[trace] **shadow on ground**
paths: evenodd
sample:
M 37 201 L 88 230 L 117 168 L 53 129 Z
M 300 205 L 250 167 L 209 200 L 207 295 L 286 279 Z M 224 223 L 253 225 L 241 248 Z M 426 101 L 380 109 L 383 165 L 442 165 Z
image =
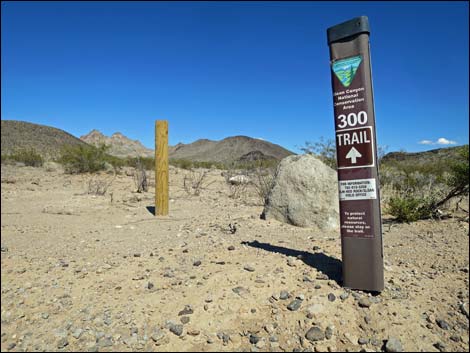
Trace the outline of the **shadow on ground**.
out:
M 242 242 L 242 244 L 267 251 L 300 258 L 304 263 L 314 268 L 328 276 L 328 278 L 335 281 L 340 285 L 342 281 L 342 264 L 340 260 L 322 253 L 311 253 L 274 245 L 267 243 L 261 243 L 257 241 L 251 242 Z
M 147 211 L 151 213 L 151 214 L 155 216 L 155 207 L 153 206 L 146 206 Z

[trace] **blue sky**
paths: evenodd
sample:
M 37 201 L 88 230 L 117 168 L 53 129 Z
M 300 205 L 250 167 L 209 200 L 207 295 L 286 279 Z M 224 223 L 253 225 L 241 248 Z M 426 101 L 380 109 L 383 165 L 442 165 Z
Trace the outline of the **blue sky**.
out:
M 154 120 L 169 119 L 170 144 L 188 143 L 200 138 L 218 139 L 235 135 L 246 135 L 272 141 L 296 152 L 307 141 L 334 138 L 333 107 L 326 28 L 360 15 L 368 15 L 371 28 L 371 50 L 378 144 L 387 147 L 387 151 L 419 151 L 445 146 L 445 142 L 468 143 L 469 115 L 469 19 L 467 2 L 137 2 L 1 2 L 1 119 L 27 121 L 57 127 L 78 137 L 95 128 L 108 135 L 118 131 L 153 148 Z

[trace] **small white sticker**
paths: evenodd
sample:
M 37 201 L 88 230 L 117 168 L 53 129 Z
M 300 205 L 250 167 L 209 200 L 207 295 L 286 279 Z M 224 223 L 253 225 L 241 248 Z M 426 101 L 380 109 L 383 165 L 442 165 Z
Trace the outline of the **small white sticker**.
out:
M 339 195 L 340 201 L 357 200 L 369 200 L 377 198 L 376 185 L 376 181 L 374 177 L 369 179 L 342 180 L 339 181 Z

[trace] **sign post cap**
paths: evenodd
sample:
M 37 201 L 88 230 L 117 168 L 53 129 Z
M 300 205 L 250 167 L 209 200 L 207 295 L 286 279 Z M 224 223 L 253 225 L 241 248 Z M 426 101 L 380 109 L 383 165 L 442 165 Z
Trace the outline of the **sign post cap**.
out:
M 328 45 L 332 44 L 330 43 L 341 41 L 349 37 L 362 33 L 370 33 L 368 17 L 366 16 L 360 16 L 347 21 L 329 28 L 327 30 Z

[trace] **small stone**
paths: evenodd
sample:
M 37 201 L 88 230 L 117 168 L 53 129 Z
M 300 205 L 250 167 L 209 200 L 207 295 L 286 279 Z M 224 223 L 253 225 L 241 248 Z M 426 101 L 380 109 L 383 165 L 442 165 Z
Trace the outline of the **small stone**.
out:
M 330 302 L 334 302 L 336 300 L 336 296 L 332 293 L 329 293 L 328 295 L 328 299 Z
M 76 339 L 79 339 L 83 332 L 83 330 L 79 328 L 75 329 L 73 333 L 72 332 L 72 336 Z
M 392 337 L 388 339 L 385 346 L 385 351 L 388 352 L 402 352 L 403 350 L 402 344 L 401 343 L 399 339 Z
M 269 337 L 269 341 L 272 342 L 278 342 L 279 340 L 277 336 L 276 335 L 272 335 Z
M 383 342 L 379 339 L 375 337 L 372 337 L 370 340 L 370 344 L 373 346 L 378 347 L 383 345 Z
M 469 318 L 469 309 L 468 304 L 464 303 L 461 303 L 459 306 L 459 308 L 460 312 L 468 318 Z
M 10 342 L 7 348 L 9 350 L 15 349 L 14 348 L 16 347 L 16 343 L 14 342 Z M 3 250 L 2 251 L 3 253 Z
M 57 343 L 57 348 L 60 349 L 61 349 L 67 346 L 69 343 L 67 339 L 68 338 L 61 338 Z
M 177 336 L 181 336 L 183 332 L 183 325 L 177 324 L 171 324 L 169 328 L 170 332 L 171 332 Z
M 330 325 L 329 325 L 326 327 L 325 334 L 326 339 L 331 339 L 334 333 L 334 326 Z
M 256 344 L 260 341 L 260 337 L 254 334 L 250 334 L 249 338 L 249 342 L 252 344 Z
M 291 311 L 295 311 L 299 309 L 302 303 L 302 300 L 298 299 L 294 299 L 291 303 L 288 304 L 287 309 Z
M 154 284 L 152 282 L 148 282 L 146 287 L 148 290 L 152 290 L 154 288 Z
M 321 249 L 319 246 L 313 246 L 312 249 L 313 251 L 317 251 Z
M 439 327 L 444 330 L 449 330 L 450 326 L 449 325 L 445 320 L 441 319 L 437 319 L 436 322 Z
M 198 261 L 193 262 L 193 266 L 197 266 L 196 267 L 201 265 L 202 262 L 200 260 L 196 260 Z
M 181 310 L 178 314 L 178 316 L 189 315 L 194 313 L 194 312 L 191 305 L 186 305 L 183 310 Z
M 358 303 L 360 307 L 367 308 L 369 308 L 372 304 L 372 302 L 366 297 L 364 297 L 360 299 Z
M 296 266 L 295 259 L 290 257 L 287 261 L 287 265 L 291 267 L 295 267 Z
M 438 342 L 432 345 L 437 349 L 442 352 L 443 351 L 447 348 L 446 347 L 442 342 Z
M 189 334 L 187 335 L 194 336 L 198 336 L 200 333 L 200 331 L 196 329 L 192 329 L 187 332 Z
M 231 251 L 236 250 L 234 249 L 236 248 L 232 245 L 227 248 L 230 252 Z
M 184 324 L 186 324 L 190 322 L 190 318 L 187 316 L 182 316 L 180 319 L 180 321 Z
M 141 254 L 139 253 L 134 253 L 133 256 L 136 257 L 141 257 Z
M 288 291 L 284 290 L 283 290 L 280 292 L 279 299 L 284 300 L 288 299 L 289 297 L 290 296 Z
M 343 301 L 344 301 L 349 297 L 349 293 L 345 292 L 344 292 L 340 295 L 340 299 Z
M 254 272 L 255 270 L 255 268 L 250 265 L 246 265 L 242 268 L 245 268 L 243 269 L 249 272 Z
M 368 344 L 369 340 L 369 339 L 362 337 L 361 336 L 358 340 L 358 342 L 360 345 L 364 345 Z
M 219 332 L 218 334 L 217 332 L 217 337 L 221 340 L 222 340 L 224 345 L 227 345 L 228 344 L 230 340 L 230 336 L 227 334 L 223 332 Z
M 161 330 L 162 329 L 156 328 L 153 332 L 151 336 L 151 338 L 154 342 L 158 342 L 164 338 L 165 337 L 165 333 Z
M 49 318 L 49 314 L 47 313 L 42 313 L 41 316 L 43 319 L 48 319 Z
M 324 340 L 325 339 L 325 335 L 321 328 L 316 326 L 314 326 L 310 328 L 305 335 L 305 338 L 312 342 Z
M 460 343 L 460 337 L 457 335 L 453 335 L 450 337 L 450 341 L 451 340 L 458 343 L 459 341 Z
M 268 324 L 264 326 L 265 331 L 269 334 L 272 334 L 274 331 L 275 330 L 273 325 L 272 324 Z

